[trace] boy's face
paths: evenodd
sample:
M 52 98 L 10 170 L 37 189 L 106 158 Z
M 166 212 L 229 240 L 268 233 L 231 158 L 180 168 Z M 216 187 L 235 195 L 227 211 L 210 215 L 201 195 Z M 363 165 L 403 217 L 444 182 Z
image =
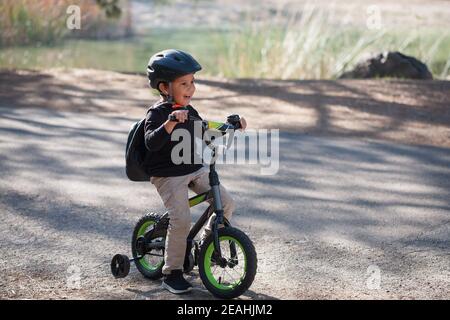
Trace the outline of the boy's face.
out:
M 194 82 L 195 81 L 194 74 L 188 74 L 175 79 L 172 83 L 172 95 L 175 102 L 180 105 L 185 106 L 189 104 L 196 90 Z M 165 84 L 163 92 L 167 94 L 168 92 L 168 86 Z

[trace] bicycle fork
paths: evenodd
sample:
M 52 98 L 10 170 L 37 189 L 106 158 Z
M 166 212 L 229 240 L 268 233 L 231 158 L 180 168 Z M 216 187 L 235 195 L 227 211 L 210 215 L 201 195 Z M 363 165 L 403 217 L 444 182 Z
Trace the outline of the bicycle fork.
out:
M 211 164 L 209 174 L 209 178 L 213 200 L 214 211 L 216 214 L 216 218 L 214 221 L 212 228 L 213 237 L 214 245 L 214 249 L 218 257 L 222 258 L 219 239 L 218 230 L 219 225 L 223 223 L 223 207 L 221 199 L 220 190 L 220 184 L 217 172 L 216 173 L 214 164 Z
M 216 214 L 216 218 L 214 221 L 212 228 L 214 246 L 214 250 L 217 257 L 221 266 L 227 264 L 227 260 L 222 257 L 221 247 L 220 249 L 219 233 L 218 232 L 220 224 L 224 224 L 224 214 L 223 207 L 221 199 L 220 190 L 220 184 L 217 173 L 215 170 L 214 165 L 211 165 L 211 169 L 209 175 L 212 197 L 213 197 L 214 211 Z M 230 241 L 230 249 L 231 257 L 233 262 L 237 261 L 236 247 L 234 242 Z

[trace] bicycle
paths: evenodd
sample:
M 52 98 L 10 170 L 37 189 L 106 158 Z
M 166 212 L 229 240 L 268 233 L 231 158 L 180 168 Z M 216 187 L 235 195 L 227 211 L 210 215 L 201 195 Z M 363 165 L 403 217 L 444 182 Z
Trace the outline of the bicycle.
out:
M 189 198 L 189 206 L 193 207 L 212 198 L 212 202 L 190 230 L 187 240 L 187 246 L 183 271 L 186 273 L 192 271 L 197 265 L 201 280 L 208 291 L 218 298 L 230 299 L 238 297 L 246 291 L 252 284 L 257 270 L 257 257 L 255 248 L 249 237 L 242 231 L 232 226 L 223 215 L 223 211 L 220 194 L 218 174 L 215 169 L 215 162 L 217 158 L 217 147 L 214 143 L 214 138 L 208 144 L 212 151 L 212 159 L 210 165 L 209 178 L 211 189 L 208 191 Z M 133 259 L 129 259 L 126 255 L 116 253 L 111 262 L 111 272 L 115 278 L 123 278 L 127 276 L 130 270 L 130 262 L 134 262 L 137 268 L 144 277 L 153 280 L 161 279 L 164 256 L 165 239 L 169 222 L 168 211 L 163 214 L 153 213 L 146 214 L 138 221 L 134 229 L 131 242 Z M 202 121 L 203 129 L 215 129 L 223 134 L 239 129 L 239 115 L 230 115 L 225 123 L 208 121 L 189 116 L 188 121 Z M 211 233 L 201 244 L 194 239 L 213 213 L 215 216 Z M 231 133 L 229 142 L 234 137 Z

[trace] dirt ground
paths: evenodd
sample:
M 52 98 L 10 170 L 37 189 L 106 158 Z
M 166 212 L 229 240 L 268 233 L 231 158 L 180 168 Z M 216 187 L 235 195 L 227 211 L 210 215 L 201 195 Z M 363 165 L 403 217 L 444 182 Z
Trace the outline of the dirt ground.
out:
M 232 113 L 238 113 L 246 118 L 250 128 L 278 128 L 286 131 L 320 135 L 374 138 L 402 143 L 450 147 L 450 81 L 377 80 L 293 81 L 248 80 L 250 79 L 230 80 L 215 78 L 205 78 L 199 75 L 197 82 L 197 91 L 192 104 L 210 120 L 224 120 L 226 116 Z M 66 70 L 55 69 L 46 71 L 0 71 L 0 103 L 6 106 L 48 108 L 56 110 L 130 115 L 138 118 L 144 116 L 146 108 L 159 98 L 149 89 L 145 75 L 126 74 L 104 71 L 73 69 Z
M 305 81 L 232 80 L 199 77 L 193 104 L 205 118 L 219 121 L 234 112 L 247 118 L 249 128 L 279 128 L 281 133 L 280 174 L 272 177 L 259 176 L 256 169 L 241 167 L 221 171 L 221 178 L 237 196 L 242 214 L 236 216 L 237 225 L 253 238 L 258 254 L 258 274 L 255 283 L 241 299 L 448 299 L 449 278 L 448 261 L 450 130 L 450 81 L 371 80 Z M 135 183 L 127 182 L 123 172 L 123 142 L 131 119 L 143 117 L 147 108 L 157 97 L 149 90 L 145 76 L 93 70 L 69 70 L 56 69 L 45 71 L 0 71 L 0 149 L 0 172 L 3 178 L 0 184 L 0 227 L 1 259 L 0 298 L 75 299 L 210 299 L 211 295 L 202 286 L 197 275 L 188 275 L 197 290 L 191 297 L 175 297 L 159 289 L 159 284 L 144 283 L 141 275 L 135 270 L 125 279 L 116 282 L 109 273 L 108 259 L 114 252 L 129 252 L 130 230 L 147 204 L 161 203 L 155 191 L 138 189 Z M 365 285 L 369 265 L 383 271 L 382 290 L 368 291 Z M 81 289 L 70 289 L 68 285 L 80 265 L 83 277 Z M 236 182 L 236 174 L 243 178 Z

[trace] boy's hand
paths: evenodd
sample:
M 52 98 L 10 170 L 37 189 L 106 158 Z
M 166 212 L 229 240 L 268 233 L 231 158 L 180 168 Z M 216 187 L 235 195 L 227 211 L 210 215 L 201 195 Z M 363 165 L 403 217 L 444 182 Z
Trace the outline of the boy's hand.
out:
M 236 127 L 240 128 L 236 130 L 244 131 L 247 126 L 247 124 L 245 118 L 242 117 L 242 118 L 237 114 L 232 114 L 227 117 L 227 123 L 231 123 L 230 124 L 235 126 L 236 129 Z
M 245 130 L 247 126 L 247 123 L 244 117 L 243 116 L 240 120 L 240 122 L 241 128 L 238 130 L 242 131 L 246 131 Z
M 188 120 L 188 110 L 178 110 L 174 111 L 169 115 L 168 119 L 163 125 L 168 134 L 171 134 L 175 127 L 179 122 L 183 123 Z M 170 120 L 171 115 L 175 117 L 177 121 L 174 121 Z
M 188 110 L 176 110 L 171 113 L 171 115 L 175 116 L 175 118 L 179 121 L 177 122 L 183 123 L 188 120 Z

